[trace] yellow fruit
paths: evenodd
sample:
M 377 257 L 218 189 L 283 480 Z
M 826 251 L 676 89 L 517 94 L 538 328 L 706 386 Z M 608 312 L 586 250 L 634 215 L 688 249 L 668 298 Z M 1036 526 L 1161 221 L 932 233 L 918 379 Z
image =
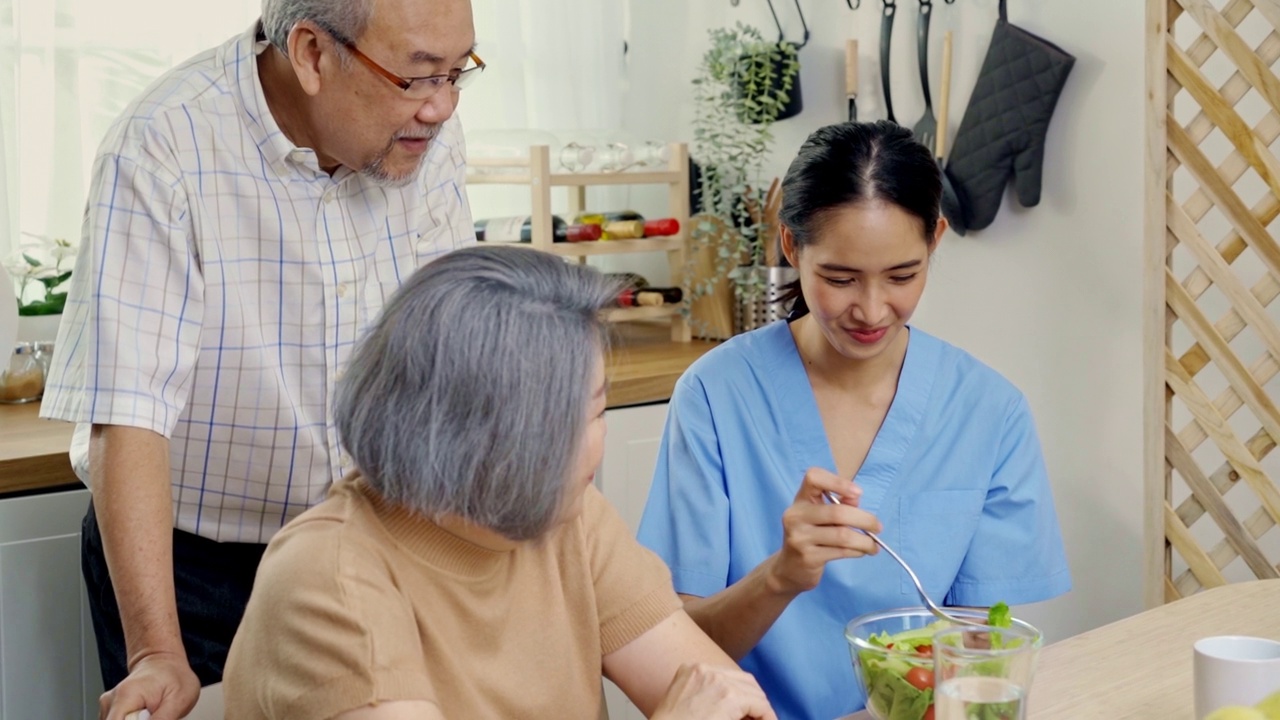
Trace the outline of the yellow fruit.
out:
M 1257 710 L 1261 711 L 1265 716 L 1267 720 L 1280 720 L 1280 690 L 1266 698 L 1255 706 Z
M 1208 715 L 1204 720 L 1268 720 L 1267 716 L 1261 711 L 1252 707 L 1236 706 L 1227 706 L 1218 709 Z

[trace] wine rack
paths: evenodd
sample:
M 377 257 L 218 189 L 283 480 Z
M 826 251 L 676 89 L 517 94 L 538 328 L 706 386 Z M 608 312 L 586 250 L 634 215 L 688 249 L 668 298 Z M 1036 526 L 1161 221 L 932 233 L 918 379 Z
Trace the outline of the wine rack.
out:
M 586 263 L 586 257 L 610 254 L 665 252 L 670 266 L 672 286 L 681 287 L 688 249 L 690 204 L 687 146 L 681 142 L 669 145 L 669 162 L 666 170 L 589 173 L 552 172 L 549 145 L 531 146 L 528 158 L 474 158 L 468 160 L 468 185 L 526 185 L 530 191 L 532 227 L 531 248 Z M 586 189 L 592 186 L 657 184 L 669 186 L 667 216 L 678 220 L 682 229 L 677 235 L 665 237 L 566 243 L 553 243 L 551 202 L 552 188 L 563 187 L 568 192 L 568 215 L 573 216 L 586 210 Z M 689 342 L 692 334 L 685 313 L 686 303 L 656 307 L 616 308 L 606 311 L 604 318 L 610 322 L 663 320 L 670 323 L 672 341 Z

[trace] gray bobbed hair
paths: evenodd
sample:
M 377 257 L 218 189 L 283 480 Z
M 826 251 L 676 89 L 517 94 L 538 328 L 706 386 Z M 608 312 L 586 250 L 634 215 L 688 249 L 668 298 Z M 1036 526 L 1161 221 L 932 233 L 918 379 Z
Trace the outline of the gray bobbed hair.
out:
M 261 14 L 264 33 L 268 41 L 283 53 L 288 54 L 287 37 L 297 22 L 307 20 L 315 23 L 325 30 L 334 34 L 341 40 L 354 42 L 364 33 L 373 14 L 374 0 L 262 0 Z
M 335 415 L 341 441 L 372 487 L 389 501 L 434 519 L 448 513 L 518 541 L 540 537 L 557 522 L 570 472 L 586 424 L 594 365 L 605 349 L 606 334 L 598 313 L 615 299 L 619 285 L 589 267 L 570 264 L 555 256 L 523 248 L 478 246 L 455 251 L 418 270 L 394 295 L 356 351 L 336 392 Z

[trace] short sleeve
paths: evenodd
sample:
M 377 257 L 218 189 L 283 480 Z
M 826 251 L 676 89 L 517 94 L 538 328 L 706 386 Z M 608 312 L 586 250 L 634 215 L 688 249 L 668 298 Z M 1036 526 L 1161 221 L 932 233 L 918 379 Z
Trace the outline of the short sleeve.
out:
M 663 621 L 682 606 L 672 587 L 670 575 L 662 561 L 633 538 L 619 514 L 593 486 L 585 492 L 583 513 L 585 536 L 600 625 L 601 653 L 607 655 L 623 647 Z
M 141 159 L 114 153 L 99 156 L 94 166 L 81 246 L 70 284 L 68 302 L 57 341 L 58 353 L 50 369 L 49 391 L 42 407 L 43 416 L 76 422 L 133 426 L 170 436 L 189 397 L 191 375 L 199 349 L 203 315 L 204 283 L 193 242 L 187 197 L 177 176 L 155 159 L 163 140 L 151 138 Z
M 730 563 L 729 502 L 718 435 L 705 388 L 696 375 L 686 374 L 677 384 L 672 396 L 652 485 L 638 533 L 640 541 L 668 563 L 677 592 L 703 598 L 727 588 Z
M 1048 477 L 1033 420 L 1026 399 L 1019 394 L 1004 422 L 996 464 L 976 530 L 947 600 L 950 605 L 989 606 L 999 602 L 1023 604 L 1046 600 L 1071 590 L 1071 581 Z
M 287 528 L 272 543 L 262 561 L 252 595 L 229 655 L 224 681 L 228 717 L 276 718 L 327 718 L 378 702 L 414 700 L 435 701 L 413 612 L 387 572 L 379 572 L 377 555 L 351 552 L 336 522 L 331 529 L 316 526 L 329 520 L 303 521 Z

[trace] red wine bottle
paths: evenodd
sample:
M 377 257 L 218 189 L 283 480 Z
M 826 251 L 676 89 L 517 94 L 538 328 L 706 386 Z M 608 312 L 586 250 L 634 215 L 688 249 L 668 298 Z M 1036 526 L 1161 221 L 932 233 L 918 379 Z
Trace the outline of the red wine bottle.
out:
M 575 218 L 575 222 L 601 224 L 603 232 L 602 239 L 606 240 L 672 236 L 680 232 L 680 222 L 673 218 L 666 218 L 646 221 L 640 214 L 629 210 L 604 213 L 582 213 Z
M 504 243 L 530 243 L 532 239 L 532 219 L 529 215 L 477 220 L 474 224 L 477 240 L 481 242 Z M 602 234 L 602 230 L 599 224 L 569 224 L 557 216 L 552 216 L 552 233 L 554 242 L 579 242 L 599 240 Z
M 646 287 L 642 288 L 627 288 L 620 293 L 616 301 L 617 305 L 621 307 L 646 307 L 679 304 L 683 299 L 683 291 L 679 288 L 667 288 Z

